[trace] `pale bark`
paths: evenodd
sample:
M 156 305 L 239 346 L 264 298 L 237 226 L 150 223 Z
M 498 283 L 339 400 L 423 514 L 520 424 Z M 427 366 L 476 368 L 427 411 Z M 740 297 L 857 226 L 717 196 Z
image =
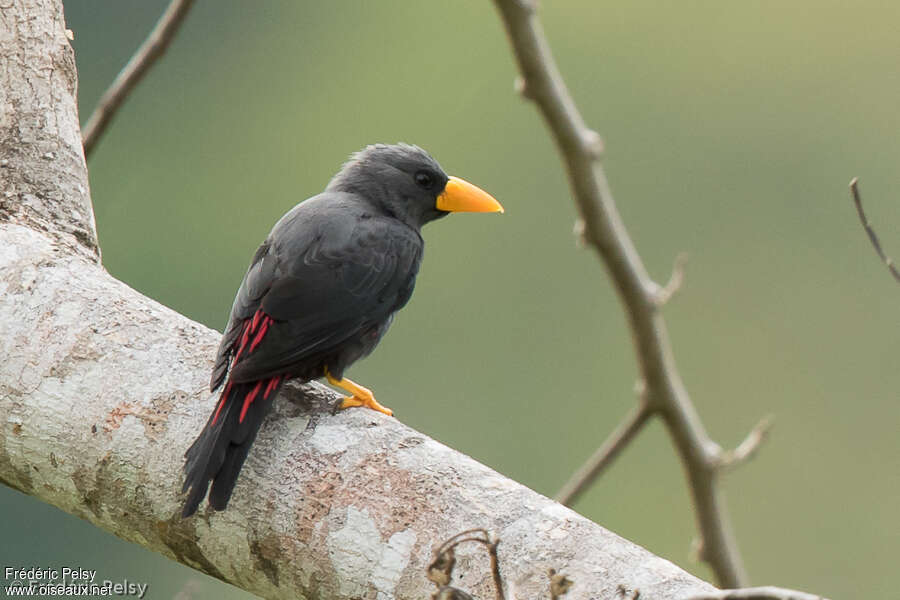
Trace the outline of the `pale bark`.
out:
M 16 0 L 0 6 L 0 108 L 0 193 L 0 222 L 21 224 L 37 231 L 53 232 L 53 240 L 64 251 L 100 261 L 82 148 L 75 96 L 77 82 L 74 55 L 66 37 L 63 13 L 52 0 Z
M 549 567 L 563 573 L 576 583 L 569 597 L 614 598 L 621 585 L 648 598 L 671 599 L 712 591 L 713 587 L 573 512 L 388 417 L 361 408 L 330 415 L 334 395 L 318 384 L 284 391 L 251 452 L 228 511 L 179 519 L 182 454 L 206 420 L 215 400 L 207 391 L 208 376 L 219 334 L 172 311 L 115 280 L 100 267 L 74 98 L 76 76 L 59 1 L 21 0 L 1 9 L 0 49 L 5 66 L 0 71 L 2 205 L 0 209 L 0 393 L 0 481 L 136 543 L 260 595 L 275 598 L 425 598 L 435 589 L 424 577 L 433 547 L 460 530 L 482 526 L 501 538 L 499 560 L 508 589 L 519 598 L 547 598 Z M 461 550 L 454 583 L 482 598 L 492 597 L 487 561 L 479 549 Z

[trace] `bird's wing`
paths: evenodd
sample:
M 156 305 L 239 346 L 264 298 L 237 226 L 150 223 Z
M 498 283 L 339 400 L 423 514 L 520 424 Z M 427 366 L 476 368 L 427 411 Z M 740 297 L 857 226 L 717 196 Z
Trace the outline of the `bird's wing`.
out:
M 381 323 L 408 300 L 421 257 L 422 243 L 418 234 L 394 219 L 378 218 L 359 219 L 345 217 L 309 223 L 298 219 L 271 238 L 267 250 L 258 253 L 238 293 L 233 309 L 229 332 L 233 329 L 230 350 L 224 357 L 225 368 L 241 333 L 242 325 L 259 311 L 271 320 L 258 347 L 238 357 L 230 378 L 236 382 L 253 380 L 279 373 L 303 360 L 325 352 Z
M 210 390 L 213 391 L 221 385 L 227 373 L 231 357 L 237 344 L 246 320 L 251 318 L 259 308 L 261 300 L 275 279 L 278 268 L 278 258 L 272 249 L 268 238 L 257 250 L 235 297 L 229 320 L 219 346 L 210 382 Z

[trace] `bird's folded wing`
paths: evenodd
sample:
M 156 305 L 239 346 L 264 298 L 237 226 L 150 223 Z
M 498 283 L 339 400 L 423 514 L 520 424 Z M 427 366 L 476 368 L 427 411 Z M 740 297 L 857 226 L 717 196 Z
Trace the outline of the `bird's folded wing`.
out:
M 219 359 L 225 367 L 242 322 L 261 310 L 273 320 L 263 341 L 254 353 L 241 357 L 231 372 L 234 381 L 248 381 L 278 373 L 300 361 L 322 354 L 387 319 L 408 300 L 421 256 L 420 238 L 413 232 L 405 232 L 402 225 L 373 219 L 319 228 L 312 242 L 300 251 L 296 243 L 281 248 L 276 242 L 257 254 L 237 295 Z M 231 345 L 224 346 L 232 329 Z

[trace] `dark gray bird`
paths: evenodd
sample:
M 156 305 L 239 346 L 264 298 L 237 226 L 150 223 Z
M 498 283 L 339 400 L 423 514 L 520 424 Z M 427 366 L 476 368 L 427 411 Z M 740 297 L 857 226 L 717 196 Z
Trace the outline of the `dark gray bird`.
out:
M 300 203 L 281 218 L 256 253 L 236 295 L 211 377 L 212 392 L 224 385 L 219 401 L 202 432 L 186 452 L 184 492 L 190 490 L 181 515 L 192 516 L 209 490 L 209 505 L 216 510 L 225 510 L 241 469 L 260 426 L 283 382 L 295 378 L 306 381 L 322 377 L 351 394 L 343 400 L 342 407 L 364 406 L 391 415 L 392 411 L 378 404 L 371 391 L 343 377 L 345 369 L 374 349 L 391 324 L 394 313 L 408 303 L 423 254 L 422 225 L 453 212 L 503 212 L 501 205 L 486 192 L 458 178 L 447 176 L 430 154 L 415 146 L 378 144 L 354 154 L 322 193 Z

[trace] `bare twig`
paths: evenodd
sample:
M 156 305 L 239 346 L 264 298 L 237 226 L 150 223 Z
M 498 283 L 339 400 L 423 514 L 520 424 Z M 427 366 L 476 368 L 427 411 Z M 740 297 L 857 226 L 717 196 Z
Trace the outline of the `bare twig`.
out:
M 685 267 L 688 257 L 687 253 L 681 252 L 676 257 L 673 265 L 673 269 L 669 280 L 666 284 L 658 289 L 654 295 L 654 300 L 657 306 L 662 307 L 679 291 L 683 283 L 685 271 Z
M 646 403 L 641 403 L 635 406 L 632 410 L 599 448 L 594 453 L 569 479 L 556 495 L 555 499 L 562 504 L 571 505 L 596 479 L 611 463 L 644 426 L 652 415 L 652 412 Z
M 131 91 L 166 50 L 180 27 L 193 4 L 194 0 L 172 0 L 164 13 L 146 39 L 119 74 L 105 93 L 91 115 L 83 130 L 83 145 L 85 157 L 89 157 L 109 123 Z
M 685 600 L 828 600 L 821 596 L 804 592 L 769 586 L 764 587 L 759 587 L 739 589 L 723 590 L 692 596 Z
M 876 233 L 872 227 L 863 209 L 861 197 L 858 187 L 858 178 L 854 177 L 851 181 L 849 185 L 859 218 L 869 238 L 871 243 L 882 261 L 887 267 L 896 280 L 900 282 L 900 272 L 891 258 L 885 254 Z
M 444 551 L 436 552 L 434 558 L 427 568 L 427 578 L 440 588 L 448 586 L 452 579 L 452 572 L 455 566 L 455 553 L 452 548 Z
M 662 416 L 687 472 L 703 548 L 703 558 L 712 568 L 720 585 L 732 588 L 742 587 L 747 580 L 739 553 L 733 538 L 717 483 L 718 465 L 721 449 L 708 436 L 678 373 L 656 297 L 659 286 L 649 276 L 618 213 L 604 172 L 599 162 L 602 147 L 599 136 L 587 127 L 566 87 L 553 58 L 536 14 L 536 3 L 529 0 L 494 0 L 508 33 L 521 75 L 521 81 L 517 86 L 524 97 L 536 103 L 559 148 L 583 225 L 583 239 L 600 255 L 613 281 L 627 315 L 635 344 L 642 379 L 647 383 L 647 405 Z
M 496 600 L 505 600 L 504 584 L 501 576 L 497 551 L 497 547 L 499 543 L 499 539 L 496 539 L 487 545 L 490 558 L 490 564 L 496 597 L 495 595 Z
M 435 550 L 434 554 L 436 560 L 444 553 L 454 550 L 454 547 L 465 541 L 466 535 L 470 539 L 485 540 L 489 540 L 489 534 L 484 528 L 475 528 L 463 531 L 456 534 L 446 540 Z
M 733 450 L 722 452 L 720 456 L 719 463 L 720 468 L 725 469 L 731 469 L 751 459 L 756 453 L 762 444 L 767 438 L 774 422 L 774 418 L 771 414 L 762 419 L 748 434 L 744 440 Z
M 459 593 L 466 595 L 465 593 L 447 585 L 452 579 L 452 572 L 455 565 L 455 549 L 458 545 L 470 542 L 475 542 L 481 544 L 487 549 L 490 559 L 490 566 L 495 592 L 495 600 L 505 600 L 504 584 L 500 572 L 497 550 L 500 540 L 491 538 L 489 533 L 483 527 L 464 531 L 454 535 L 441 544 L 434 552 L 434 558 L 428 567 L 427 572 L 428 579 L 440 587 L 433 598 L 443 600 L 454 598 L 453 594 Z

